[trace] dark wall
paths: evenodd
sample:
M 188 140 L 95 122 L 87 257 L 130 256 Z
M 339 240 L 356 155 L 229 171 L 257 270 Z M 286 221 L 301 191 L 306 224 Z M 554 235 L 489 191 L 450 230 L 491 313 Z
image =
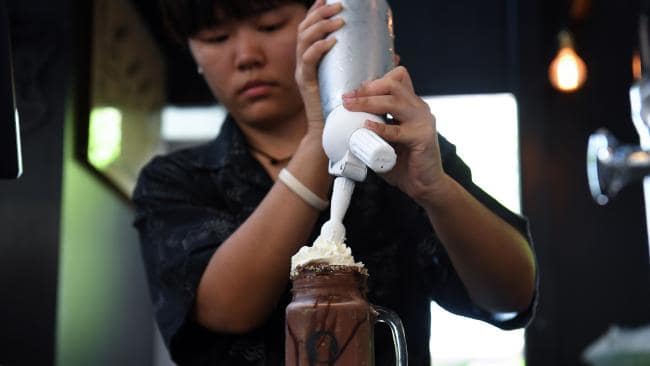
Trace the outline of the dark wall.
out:
M 478 1 L 474 0 L 458 0 L 454 1 L 389 1 L 395 17 L 396 51 L 401 57 L 401 63 L 409 69 L 417 91 L 421 95 L 458 94 L 500 92 L 509 91 L 513 82 L 515 64 L 516 38 L 513 30 L 517 0 Z
M 640 183 L 626 189 L 608 206 L 602 208 L 593 202 L 588 192 L 585 167 L 585 157 L 588 135 L 600 127 L 607 127 L 623 141 L 637 144 L 638 140 L 630 118 L 628 92 L 632 82 L 631 57 L 637 38 L 636 27 L 638 1 L 593 1 L 591 10 L 582 22 L 574 23 L 577 49 L 589 67 L 588 81 L 583 89 L 568 96 L 551 89 L 545 73 L 557 47 L 556 35 L 561 25 L 566 24 L 566 1 L 522 1 L 519 20 L 520 34 L 520 83 L 516 91 L 519 99 L 524 197 L 524 210 L 531 219 L 541 275 L 539 312 L 527 333 L 528 365 L 581 365 L 581 352 L 612 324 L 631 326 L 646 324 L 650 321 L 650 307 L 647 240 Z
M 0 365 L 52 365 L 54 358 L 54 347 L 61 191 L 64 103 L 67 82 L 68 48 L 66 41 L 69 29 L 65 22 L 66 2 L 28 0 L 7 2 L 11 26 L 17 99 L 22 127 L 24 167 L 24 175 L 18 181 L 0 181 L 0 325 Z

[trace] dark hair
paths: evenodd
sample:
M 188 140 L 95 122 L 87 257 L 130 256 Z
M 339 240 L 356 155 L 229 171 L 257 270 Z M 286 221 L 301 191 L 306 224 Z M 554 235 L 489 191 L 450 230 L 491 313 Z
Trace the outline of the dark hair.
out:
M 195 35 L 203 29 L 217 25 L 227 19 L 243 19 L 252 16 L 288 3 L 298 3 L 309 7 L 315 0 L 160 0 L 160 6 L 166 27 L 172 37 L 181 42 L 185 42 L 187 38 Z

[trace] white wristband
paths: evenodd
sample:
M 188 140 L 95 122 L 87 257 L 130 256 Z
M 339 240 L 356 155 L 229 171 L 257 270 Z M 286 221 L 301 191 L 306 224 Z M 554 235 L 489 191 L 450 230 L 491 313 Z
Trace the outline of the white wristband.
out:
M 329 206 L 329 202 L 322 199 L 310 190 L 295 177 L 284 167 L 280 172 L 278 178 L 281 181 L 292 191 L 307 203 L 314 208 L 320 211 L 324 210 Z

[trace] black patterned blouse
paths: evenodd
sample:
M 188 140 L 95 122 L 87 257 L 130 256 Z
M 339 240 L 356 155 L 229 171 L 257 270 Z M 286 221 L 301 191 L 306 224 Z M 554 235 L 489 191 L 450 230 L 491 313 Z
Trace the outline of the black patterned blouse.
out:
M 288 289 L 267 322 L 257 330 L 245 335 L 217 334 L 198 325 L 191 316 L 199 280 L 216 248 L 249 216 L 271 188 L 273 182 L 263 168 L 248 152 L 244 136 L 231 118 L 227 118 L 218 137 L 209 144 L 153 159 L 142 171 L 133 198 L 136 207 L 135 226 L 139 231 L 141 248 L 157 322 L 172 357 L 179 365 L 282 365 L 284 361 L 284 310 L 290 299 Z M 347 241 L 357 261 L 363 261 L 369 272 L 369 301 L 392 309 L 400 315 L 406 331 L 410 365 L 429 365 L 430 302 L 435 301 L 452 312 L 486 321 L 505 329 L 525 326 L 533 316 L 534 304 L 525 312 L 509 320 L 501 320 L 473 305 L 422 209 L 403 193 L 370 172 L 365 182 L 357 184 L 345 221 Z M 528 238 L 527 222 L 521 217 L 510 212 L 472 183 L 469 169 L 455 153 L 455 147 L 440 136 L 440 146 L 445 171 L 494 212 L 511 224 Z M 376 365 L 394 365 L 392 341 L 387 327 L 378 326 L 375 335 Z M 314 240 L 327 215 L 325 210 L 314 229 L 309 244 Z M 251 284 L 251 291 L 255 291 L 255 284 Z

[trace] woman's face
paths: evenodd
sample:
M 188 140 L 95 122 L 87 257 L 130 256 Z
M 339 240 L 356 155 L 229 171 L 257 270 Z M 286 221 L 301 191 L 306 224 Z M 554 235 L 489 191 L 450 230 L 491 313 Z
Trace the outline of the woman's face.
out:
M 272 127 L 269 123 L 293 117 L 298 113 L 303 113 L 303 104 L 294 76 L 296 60 L 296 42 L 298 25 L 305 16 L 306 10 L 303 5 L 290 3 L 248 18 L 226 22 L 213 28 L 203 30 L 189 40 L 189 47 L 213 94 L 229 111 L 238 122 L 260 127 Z

